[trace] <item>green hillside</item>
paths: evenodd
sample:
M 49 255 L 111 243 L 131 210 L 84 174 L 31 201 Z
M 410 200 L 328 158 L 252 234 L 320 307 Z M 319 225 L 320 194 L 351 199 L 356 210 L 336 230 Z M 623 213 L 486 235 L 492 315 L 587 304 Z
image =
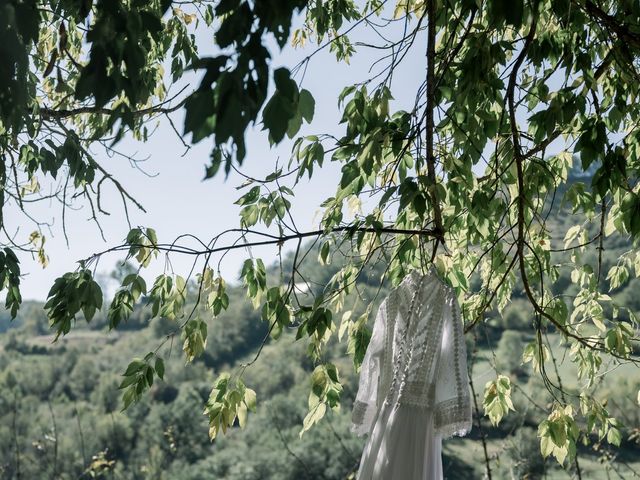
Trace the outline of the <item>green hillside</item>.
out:
M 309 375 L 314 367 L 301 341 L 296 343 L 294 329 L 275 342 L 267 342 L 257 362 L 247 369 L 244 380 L 257 392 L 258 408 L 249 418 L 246 429 L 235 428 L 210 443 L 207 420 L 202 411 L 215 377 L 253 359 L 267 332 L 267 326 L 246 299 L 242 288 L 230 288 L 230 310 L 209 322 L 209 335 L 204 354 L 190 365 L 184 365 L 181 339 L 170 336 L 176 325 L 168 319 L 150 321 L 145 309 L 137 309 L 117 332 L 106 333 L 106 318 L 103 311 L 88 326 L 80 323 L 65 337 L 53 344 L 41 303 L 24 304 L 17 319 L 11 323 L 7 314 L 0 318 L 0 475 L 4 479 L 85 479 L 89 478 L 199 480 L 218 478 L 237 480 L 345 479 L 356 470 L 364 441 L 349 432 L 350 407 L 358 384 L 346 342 L 329 345 L 326 358 L 336 364 L 344 384 L 342 411 L 329 413 L 321 423 L 299 437 L 310 388 Z M 482 439 L 484 435 L 493 478 L 574 478 L 576 470 L 562 471 L 553 458 L 543 462 L 535 430 L 551 397 L 529 365 L 521 362 L 522 349 L 532 338 L 527 302 L 517 296 L 501 317 L 494 315 L 468 335 L 469 364 L 480 410 L 484 385 L 499 372 L 510 376 L 516 387 L 513 396 L 515 408 L 498 427 L 492 427 L 486 417 L 477 418 L 469 437 L 445 441 L 445 475 L 450 479 L 483 478 L 486 463 Z M 640 379 L 636 368 L 611 364 L 612 374 L 597 387 L 610 412 L 623 423 L 621 448 L 613 452 L 603 443 L 581 448 L 578 458 L 583 478 L 632 478 L 640 469 L 639 441 L 640 413 L 636 400 Z M 121 414 L 121 395 L 117 387 L 130 360 L 154 349 L 165 340 L 161 351 L 167 360 L 164 381 L 158 381 L 140 402 Z M 553 356 L 546 366 L 550 379 L 561 383 L 572 396 L 582 389 L 555 332 L 548 334 Z M 634 279 L 612 292 L 613 298 L 640 311 L 640 280 Z M 355 307 L 380 303 L 387 290 L 364 278 L 359 285 L 360 301 Z M 305 275 L 323 286 L 336 269 L 307 261 Z M 579 220 L 558 203 L 551 210 L 548 222 L 562 224 L 561 232 Z M 604 241 L 603 269 L 606 273 L 628 246 Z M 560 270 L 557 291 L 570 297 L 574 291 L 568 272 Z M 597 264 L 597 255 L 593 251 L 584 253 L 584 263 Z M 380 276 L 383 266 L 378 264 L 371 277 Z M 561 264 L 563 252 L 553 260 Z

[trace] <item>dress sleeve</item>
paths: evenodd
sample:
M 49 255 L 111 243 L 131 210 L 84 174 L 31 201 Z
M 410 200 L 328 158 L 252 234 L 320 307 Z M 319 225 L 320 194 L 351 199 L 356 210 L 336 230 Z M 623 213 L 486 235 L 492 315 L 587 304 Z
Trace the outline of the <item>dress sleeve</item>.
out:
M 369 433 L 377 410 L 377 400 L 382 372 L 383 355 L 385 346 L 385 332 L 387 319 L 385 301 L 378 310 L 374 324 L 372 335 L 361 366 L 358 391 L 355 400 L 352 412 L 352 422 L 351 431 L 359 436 Z
M 471 429 L 472 422 L 471 401 L 469 390 L 466 354 L 466 347 L 460 310 L 455 294 L 450 290 L 446 296 L 446 304 L 443 310 L 443 328 L 439 360 L 436 376 L 434 423 L 436 432 L 445 438 L 455 435 L 464 437 Z

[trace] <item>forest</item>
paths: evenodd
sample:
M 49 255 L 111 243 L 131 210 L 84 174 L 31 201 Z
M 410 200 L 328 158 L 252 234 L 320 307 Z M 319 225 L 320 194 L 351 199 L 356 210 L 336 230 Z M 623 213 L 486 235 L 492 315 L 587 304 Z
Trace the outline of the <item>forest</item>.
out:
M 0 477 L 10 479 L 356 479 L 364 440 L 351 431 L 351 416 L 378 306 L 412 274 L 431 270 L 447 290 L 453 336 L 466 342 L 469 398 L 460 361 L 449 380 L 474 416 L 470 435 L 444 440 L 443 471 L 447 479 L 632 478 L 640 477 L 640 51 L 640 2 L 629 0 L 0 0 L 0 292 L 5 308 L 0 314 Z M 401 390 L 407 377 L 392 372 Z
M 90 478 L 203 480 L 214 478 L 241 480 L 347 479 L 356 472 L 364 441 L 350 432 L 351 405 L 358 383 L 346 342 L 333 341 L 328 347 L 325 359 L 336 364 L 343 377 L 344 401 L 339 411 L 329 413 L 322 422 L 300 436 L 310 388 L 308 376 L 314 369 L 303 343 L 295 338 L 295 328 L 284 332 L 280 340 L 266 344 L 259 363 L 247 370 L 246 383 L 255 386 L 260 405 L 243 430 L 237 424 L 225 435 L 209 441 L 207 420 L 202 411 L 212 383 L 221 371 L 232 371 L 255 355 L 269 328 L 246 297 L 244 289 L 238 284 L 229 288 L 230 308 L 210 324 L 203 352 L 193 363 L 185 365 L 178 336 L 166 346 L 166 371 L 139 403 L 122 413 L 121 390 L 117 390 L 129 360 L 150 349 L 175 329 L 175 320 L 151 318 L 143 309 L 136 309 L 117 332 L 109 332 L 106 311 L 98 312 L 88 325 L 82 320 L 73 332 L 54 344 L 42 303 L 25 304 L 14 321 L 5 313 L 0 324 L 2 339 L 0 354 L 0 468 L 5 478 L 33 478 L 86 479 Z M 446 478 L 482 478 L 485 469 L 481 438 L 485 436 L 493 478 L 572 478 L 575 472 L 562 470 L 555 460 L 542 458 L 536 430 L 552 398 L 522 356 L 533 338 L 530 331 L 533 319 L 521 288 L 502 316 L 494 312 L 476 335 L 467 337 L 469 369 L 480 407 L 474 414 L 474 429 L 469 436 L 444 441 L 444 471 Z M 635 478 L 640 470 L 640 410 L 636 404 L 640 381 L 633 365 L 617 368 L 597 386 L 596 393 L 617 420 L 619 448 L 613 448 L 593 435 L 594 443 L 577 447 L 582 478 Z M 482 387 L 497 371 L 507 375 L 517 387 L 512 396 L 514 408 L 497 427 L 490 424 L 482 407 Z M 559 341 L 557 331 L 547 333 L 554 357 L 552 377 L 562 383 L 568 395 L 579 395 L 581 387 L 572 364 L 566 359 L 567 347 Z M 384 266 L 377 263 L 359 283 L 359 297 L 379 303 L 389 290 L 388 284 L 379 292 L 375 280 Z M 640 313 L 640 279 L 635 279 L 611 292 L 614 300 Z M 340 266 L 340 254 L 329 266 L 318 263 L 315 256 L 303 265 L 303 275 L 327 283 Z M 604 262 L 607 271 L 629 245 L 606 240 Z M 575 297 L 576 290 L 567 275 L 556 282 L 557 293 Z M 565 206 L 551 216 L 551 223 L 575 222 Z M 120 262 L 111 274 L 118 281 L 134 269 L 129 262 Z M 594 256 L 583 260 L 589 265 L 597 262 Z M 588 182 L 590 178 L 582 176 L 572 182 Z M 553 260 L 559 264 L 565 260 L 562 253 Z M 269 274 L 279 269 L 276 264 L 269 266 Z

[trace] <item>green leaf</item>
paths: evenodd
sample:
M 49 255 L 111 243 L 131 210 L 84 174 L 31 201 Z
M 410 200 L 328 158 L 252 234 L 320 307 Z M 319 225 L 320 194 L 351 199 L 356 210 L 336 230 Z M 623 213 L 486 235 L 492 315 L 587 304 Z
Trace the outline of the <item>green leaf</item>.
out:
M 326 403 L 319 403 L 308 412 L 303 421 L 303 425 L 302 429 L 299 434 L 300 438 L 302 437 L 305 432 L 309 430 L 312 426 L 319 422 L 324 416 L 326 412 Z
M 137 381 L 137 377 L 133 375 L 129 376 L 127 376 L 120 384 L 118 388 L 123 389 L 131 385 Z
M 269 137 L 272 144 L 279 143 L 283 138 L 288 128 L 290 120 L 294 118 L 297 113 L 298 88 L 295 82 L 290 79 L 289 71 L 285 68 L 280 68 L 274 71 L 274 78 L 276 86 L 276 90 L 266 105 L 263 111 L 263 121 L 264 129 L 269 130 Z
M 187 99 L 185 103 L 185 115 L 184 134 L 192 133 L 192 142 L 196 143 L 211 135 L 213 133 L 216 123 L 216 108 L 214 91 L 209 90 L 207 91 L 197 91 L 191 94 Z
M 548 432 L 548 427 L 545 434 L 541 436 L 540 443 L 540 448 L 542 456 L 545 458 L 552 454 L 555 448 L 553 443 Z
M 579 225 L 575 225 L 571 227 L 570 227 L 567 232 L 564 239 L 564 248 L 566 249 L 580 234 L 581 230 L 581 226 Z
M 319 256 L 319 260 L 322 265 L 327 265 L 330 263 L 328 260 L 330 248 L 330 241 L 329 243 L 328 241 L 323 243 L 320 249 Z
M 141 359 L 134 359 L 128 366 L 124 374 L 124 376 L 129 376 L 141 370 L 146 364 L 146 362 Z
M 238 205 L 247 205 L 255 203 L 259 197 L 260 193 L 260 186 L 256 186 L 251 188 L 249 192 L 244 195 L 234 203 Z
M 87 269 L 82 269 L 76 272 L 69 272 L 58 278 L 50 290 L 44 308 L 48 313 L 51 324 L 57 331 L 55 339 L 62 335 L 67 334 L 70 330 L 72 322 L 76 320 L 76 316 L 81 310 L 88 323 L 92 319 L 95 313 L 102 305 L 102 293 L 99 285 L 93 280 L 91 271 Z
M 244 401 L 247 407 L 250 411 L 255 412 L 256 410 L 256 394 L 254 390 L 248 388 L 245 390 Z
M 188 321 L 185 326 L 182 333 L 183 345 L 183 349 L 187 358 L 187 362 L 191 362 L 202 354 L 205 349 L 207 341 L 207 327 L 205 322 L 197 317 Z
M 511 386 L 510 379 L 503 375 L 499 375 L 495 380 L 487 382 L 484 393 L 483 406 L 485 410 L 485 415 L 489 416 L 489 418 L 493 425 L 498 425 L 502 418 L 507 414 L 509 410 L 515 410 L 511 398 Z
M 515 27 L 519 27 L 522 25 L 524 9 L 524 0 L 511 0 L 505 3 L 504 12 L 507 24 L 513 25 Z
M 145 370 L 145 377 L 146 383 L 149 387 L 153 385 L 154 375 L 153 377 L 154 371 L 149 365 Z
M 311 123 L 313 119 L 315 108 L 315 101 L 313 97 L 309 91 L 305 89 L 301 89 L 299 97 L 299 105 L 298 109 L 304 119 L 307 123 Z
M 622 436 L 621 435 L 620 430 L 614 427 L 610 427 L 607 434 L 607 442 L 618 447 L 620 446 L 622 440 Z
M 317 398 L 322 396 L 327 386 L 328 382 L 327 376 L 326 369 L 319 365 L 314 371 L 311 378 L 312 384 L 312 391 L 316 394 Z
M 553 443 L 558 447 L 564 447 L 567 441 L 566 429 L 565 424 L 553 421 L 549 423 L 549 436 Z
M 287 137 L 291 139 L 294 138 L 299 131 L 302 125 L 302 116 L 299 111 L 289 120 L 286 133 Z
M 242 403 L 238 405 L 237 410 L 237 416 L 239 424 L 240 427 L 244 429 L 246 425 L 247 417 L 247 406 L 243 403 Z
M 156 358 L 154 369 L 155 367 L 155 371 L 159 378 L 163 380 L 164 376 L 165 368 L 163 359 L 159 357 Z

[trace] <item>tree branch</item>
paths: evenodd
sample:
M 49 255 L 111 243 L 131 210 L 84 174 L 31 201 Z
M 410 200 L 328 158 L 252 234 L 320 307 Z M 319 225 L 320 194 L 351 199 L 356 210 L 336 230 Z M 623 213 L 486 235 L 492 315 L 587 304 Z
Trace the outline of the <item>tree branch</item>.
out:
M 640 35 L 630 30 L 629 26 L 624 23 L 619 22 L 614 16 L 610 15 L 601 9 L 600 7 L 590 0 L 585 1 L 583 5 L 582 1 L 572 0 L 572 3 L 586 12 L 588 16 L 595 20 L 598 20 L 608 28 L 613 31 L 616 35 L 623 43 L 636 49 L 640 49 Z
M 432 1 L 428 5 L 428 35 L 427 58 L 427 78 L 426 121 L 426 151 L 427 175 L 429 182 L 428 189 L 433 207 L 436 243 L 434 247 L 433 256 L 435 256 L 439 242 L 444 243 L 444 233 L 441 210 L 436 191 L 437 189 L 437 182 L 435 170 L 434 142 L 435 128 L 434 121 L 435 99 L 435 52 L 436 30 L 436 3 Z
M 55 109 L 44 107 L 39 110 L 40 116 L 46 119 L 56 119 L 58 120 L 83 114 L 104 115 L 112 115 L 120 113 L 117 110 L 92 106 L 85 106 L 72 109 Z M 171 107 L 162 107 L 171 101 L 165 102 L 146 108 L 137 110 L 133 110 L 129 113 L 136 117 L 157 114 L 168 114 L 176 111 L 184 106 L 186 98 L 177 104 Z
M 278 236 L 260 232 L 249 232 L 269 237 L 269 240 L 264 240 L 239 244 L 235 243 L 230 245 L 199 250 L 172 244 L 157 244 L 152 247 L 158 251 L 172 252 L 198 256 L 244 248 L 257 246 L 274 245 L 281 245 L 288 241 L 301 239 L 309 237 L 325 235 L 331 233 L 354 233 L 359 232 L 370 233 L 404 235 L 415 235 L 436 237 L 439 233 L 434 229 L 417 230 L 386 228 L 358 227 L 343 226 L 345 227 L 336 227 L 329 230 L 316 230 L 304 232 L 298 232 L 291 234 Z M 149 245 L 127 243 L 116 246 L 98 253 L 79 261 L 81 263 L 87 264 L 99 257 L 107 253 L 118 251 L 127 250 L 131 247 L 142 247 L 149 248 Z
M 508 102 L 512 137 L 514 148 L 514 160 L 516 164 L 518 193 L 517 204 L 517 225 L 518 229 L 517 244 L 517 256 L 519 260 L 519 268 L 526 295 L 536 312 L 554 325 L 563 335 L 575 339 L 586 348 L 607 351 L 600 341 L 592 341 L 569 330 L 560 322 L 544 310 L 534 295 L 527 277 L 524 251 L 526 242 L 525 235 L 525 200 L 524 157 L 522 152 L 515 114 L 515 104 L 514 95 L 518 72 L 527 54 L 528 49 L 535 37 L 537 22 L 537 15 L 533 11 L 531 26 L 519 55 L 514 64 L 510 74 L 506 97 Z M 615 357 L 627 360 L 629 359 L 612 352 L 606 352 Z M 542 299 L 544 304 L 544 295 Z

